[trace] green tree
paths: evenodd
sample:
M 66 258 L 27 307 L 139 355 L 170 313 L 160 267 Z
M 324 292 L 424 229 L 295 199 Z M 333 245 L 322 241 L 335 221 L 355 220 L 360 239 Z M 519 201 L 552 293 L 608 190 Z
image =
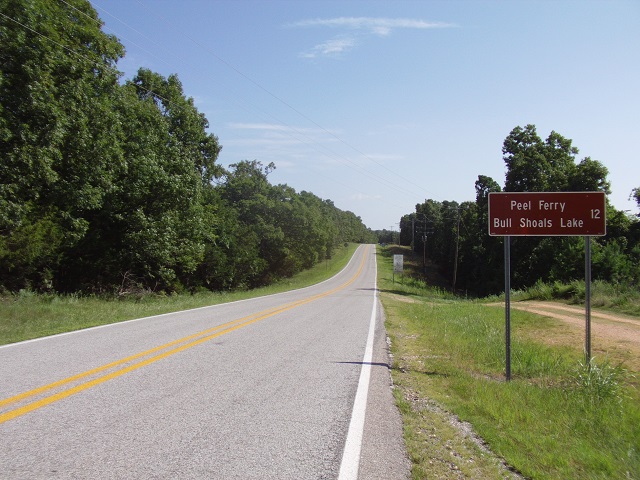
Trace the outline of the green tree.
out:
M 631 197 L 635 198 L 636 201 L 639 208 L 640 208 L 640 187 L 633 189 L 632 194 L 631 192 Z
M 370 240 L 372 235 L 362 223 L 361 219 L 350 212 L 343 212 L 336 208 L 331 201 L 324 201 L 309 192 L 298 193 L 287 185 L 271 185 L 267 178 L 276 165 L 270 164 L 265 167 L 259 161 L 243 161 L 231 166 L 220 189 L 220 194 L 226 208 L 236 210 L 237 222 L 252 243 L 256 239 L 256 257 L 246 257 L 252 268 L 243 270 L 252 272 L 245 280 L 248 286 L 261 285 L 296 273 L 330 257 L 335 246 L 341 242 Z
M 503 156 L 507 169 L 504 190 L 520 192 L 551 191 L 602 191 L 610 194 L 610 185 L 607 179 L 608 171 L 601 163 L 586 156 L 578 165 L 575 158 L 580 151 L 572 145 L 572 141 L 553 131 L 544 142 L 538 135 L 534 124 L 523 127 L 515 127 L 505 140 L 503 146 Z M 527 287 L 539 279 L 547 281 L 559 276 L 558 271 L 549 268 L 555 258 L 574 258 L 574 243 L 560 238 L 519 238 L 513 241 L 512 255 L 513 288 Z
M 504 142 L 503 147 L 503 158 L 507 167 L 505 191 L 566 191 L 582 187 L 593 188 L 592 182 L 604 181 L 602 188 L 609 186 L 603 178 L 594 179 L 592 174 L 604 172 L 597 170 L 598 163 L 588 159 L 583 160 L 580 169 L 575 163 L 575 157 L 579 152 L 577 148 L 572 145 L 572 141 L 553 131 L 544 142 L 538 135 L 534 125 L 530 124 L 523 128 L 519 127 L 514 128 Z M 585 173 L 590 174 L 585 184 L 581 186 L 581 178 Z M 607 177 L 605 168 L 604 177 Z
M 416 205 L 416 211 L 413 223 L 415 229 L 414 240 L 414 251 L 424 255 L 440 267 L 440 272 L 447 278 L 452 280 L 455 257 L 455 248 L 457 237 L 458 203 L 449 201 L 439 202 L 428 198 L 424 203 Z
M 332 252 L 335 246 L 337 239 L 337 229 L 331 218 L 331 211 L 327 204 L 318 197 L 309 192 L 302 191 L 299 195 L 300 202 L 304 205 L 302 210 L 306 215 L 308 220 L 303 223 L 298 222 L 298 237 L 296 240 L 301 251 L 299 257 L 302 262 L 302 267 L 306 269 L 326 259 L 331 258 Z
M 585 157 L 577 166 L 575 172 L 569 183 L 568 191 L 601 191 L 607 194 L 611 193 L 610 183 L 607 178 L 608 176 L 608 169 L 600 162 L 589 157 Z
M 103 33 L 97 14 L 87 1 L 52 2 L 45 0 L 0 0 L 0 156 L 2 164 L 0 171 L 0 284 L 11 289 L 25 287 L 50 288 L 54 272 L 59 268 L 65 252 L 83 238 L 88 228 L 87 217 L 103 206 L 105 197 L 122 166 L 122 152 L 115 138 L 120 124 L 109 100 L 118 88 L 119 73 L 114 66 L 125 50 L 115 37 Z
M 490 177 L 479 175 L 475 184 L 476 198 L 475 205 L 477 214 L 475 224 L 467 222 L 469 242 L 472 248 L 462 260 L 462 270 L 468 272 L 467 288 L 481 295 L 498 292 L 503 284 L 503 244 L 500 238 L 488 236 L 488 210 L 489 194 L 493 192 L 501 192 L 501 186 Z
M 413 240 L 415 240 L 415 226 L 416 212 L 404 215 L 403 215 L 400 220 L 399 226 L 400 230 L 399 239 L 399 245 L 410 246 Z M 386 236 L 384 240 L 389 243 L 393 243 L 393 238 L 392 235 L 390 240 Z
M 245 289 L 251 287 L 267 266 L 265 261 L 259 257 L 259 248 L 260 240 L 252 227 L 240 221 L 238 210 L 230 207 L 221 201 L 219 189 L 208 192 L 205 202 L 210 213 L 208 222 L 213 234 L 211 239 L 205 243 L 205 251 L 203 260 L 199 266 L 196 275 L 199 285 L 212 290 L 230 290 L 238 288 Z
M 479 211 L 478 222 L 479 222 L 478 226 L 479 230 L 488 229 L 488 216 L 489 194 L 496 192 L 501 192 L 501 188 L 499 184 L 489 176 L 479 175 L 478 179 L 475 183 L 476 199 L 475 203 Z
M 142 100 L 153 101 L 167 122 L 169 134 L 168 138 L 170 146 L 175 150 L 175 158 L 183 159 L 192 163 L 199 173 L 204 186 L 209 186 L 212 180 L 221 176 L 223 172 L 221 167 L 215 163 L 218 157 L 221 147 L 216 136 L 207 132 L 209 123 L 204 114 L 200 113 L 195 106 L 192 98 L 185 96 L 181 82 L 176 74 L 171 75 L 165 79 L 160 75 L 149 70 L 142 68 L 130 83 L 136 86 L 138 97 Z
M 118 101 L 123 127 L 123 152 L 126 167 L 116 181 L 114 188 L 110 191 L 107 204 L 95 221 L 91 236 L 77 256 L 80 273 L 93 270 L 85 262 L 93 256 L 83 254 L 93 249 L 103 241 L 105 254 L 99 262 L 92 262 L 98 270 L 95 274 L 97 278 L 104 277 L 105 284 L 121 284 L 124 275 L 134 283 L 146 288 L 163 289 L 174 289 L 191 283 L 191 276 L 203 261 L 206 243 L 215 241 L 213 210 L 217 206 L 205 203 L 205 193 L 213 188 L 209 181 L 221 172 L 215 163 L 220 148 L 216 137 L 206 133 L 207 121 L 185 96 L 177 76 L 173 75 L 166 79 L 159 74 L 142 69 L 134 79 L 122 87 Z
M 548 170 L 548 162 L 544 155 L 543 148 L 543 142 L 537 133 L 534 125 L 529 124 L 524 129 L 518 126 L 514 128 L 504 142 L 502 152 L 507 169 L 505 187 L 505 191 L 545 191 L 547 186 L 546 178 L 544 172 Z
M 349 241 L 373 241 L 373 235 L 353 212 L 345 212 L 307 192 L 298 193 L 286 185 L 272 186 L 266 178 L 275 165 L 262 166 L 259 162 L 239 162 L 227 173 L 215 163 L 221 148 L 206 119 L 185 94 L 177 75 L 163 76 L 144 68 L 132 79 L 120 85 L 116 64 L 125 51 L 116 38 L 101 32 L 102 23 L 87 0 L 0 0 L 0 201 L 0 289 L 32 288 L 71 291 L 110 291 L 136 288 L 170 290 L 203 287 L 221 289 L 257 286 L 291 274 L 329 257 L 337 244 Z M 212 183 L 225 174 L 221 187 Z
M 224 182 L 221 188 L 221 197 L 227 207 L 237 210 L 238 220 L 248 232 L 251 232 L 250 238 L 257 238 L 256 252 L 260 262 L 253 262 L 252 277 L 248 279 L 249 286 L 257 286 L 270 283 L 276 276 L 277 266 L 284 262 L 288 254 L 284 241 L 284 233 L 280 227 L 274 223 L 273 218 L 274 199 L 271 193 L 271 185 L 267 178 L 269 174 L 276 166 L 272 163 L 265 167 L 259 161 L 244 161 L 231 165 L 232 170 L 225 174 Z

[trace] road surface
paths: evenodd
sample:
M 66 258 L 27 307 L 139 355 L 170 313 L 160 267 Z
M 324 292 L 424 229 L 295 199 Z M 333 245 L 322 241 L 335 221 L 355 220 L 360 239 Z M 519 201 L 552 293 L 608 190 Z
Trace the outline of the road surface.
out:
M 342 272 L 322 284 L 292 292 L 142 319 L 0 347 L 0 478 L 20 479 L 61 478 L 122 479 L 126 478 L 235 479 L 406 479 L 409 465 L 402 441 L 401 421 L 391 395 L 384 327 L 376 293 L 376 247 L 362 245 Z

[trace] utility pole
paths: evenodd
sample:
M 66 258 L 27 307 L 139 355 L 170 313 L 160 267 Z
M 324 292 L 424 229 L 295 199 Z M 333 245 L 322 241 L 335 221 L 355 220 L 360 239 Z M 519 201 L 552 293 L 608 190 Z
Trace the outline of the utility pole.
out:
M 457 278 L 458 256 L 459 249 L 460 227 L 460 210 L 458 207 L 457 230 L 457 234 L 455 250 L 454 267 L 452 290 L 454 293 L 455 291 Z
M 426 277 L 427 272 L 426 263 L 426 247 L 427 239 L 428 237 L 426 231 L 423 235 L 423 272 Z
M 412 252 L 415 245 L 415 217 L 416 216 L 412 215 L 412 237 L 411 246 Z
M 422 237 L 423 245 L 423 270 L 426 275 L 426 253 L 427 231 L 427 221 L 426 214 L 423 214 L 423 239 Z

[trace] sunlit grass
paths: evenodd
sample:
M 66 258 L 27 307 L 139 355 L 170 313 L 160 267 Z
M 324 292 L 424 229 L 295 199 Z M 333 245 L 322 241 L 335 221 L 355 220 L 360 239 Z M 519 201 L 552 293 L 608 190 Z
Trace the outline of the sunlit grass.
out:
M 582 344 L 549 344 L 541 338 L 540 322 L 553 321 L 525 312 L 512 312 L 512 381 L 505 382 L 504 310 L 463 299 L 453 300 L 448 294 L 441 297 L 432 289 L 425 289 L 423 297 L 411 283 L 405 291 L 403 285 L 391 282 L 391 260 L 381 255 L 379 265 L 379 287 L 395 295 L 381 295 L 387 317 L 387 329 L 391 338 L 394 357 L 393 380 L 404 394 L 434 401 L 445 410 L 470 423 L 495 453 L 527 478 L 563 479 L 570 478 L 640 478 L 640 395 L 633 385 L 633 376 L 639 372 L 628 371 L 614 359 L 595 359 L 591 365 L 584 366 Z M 415 472 L 428 471 L 429 465 L 420 464 L 422 458 L 428 458 L 429 438 L 419 426 L 420 415 L 406 402 L 401 406 L 406 421 L 414 426 L 405 428 L 411 458 L 415 461 L 414 478 L 431 478 Z M 482 478 L 503 478 L 503 473 L 485 473 Z M 464 468 L 464 461 L 460 459 L 460 469 Z
M 165 295 L 148 294 L 124 297 L 123 298 L 68 295 L 39 295 L 26 291 L 15 295 L 0 297 L 0 345 L 100 325 L 138 318 L 262 296 L 305 287 L 319 282 L 336 274 L 345 266 L 355 251 L 357 245 L 351 244 L 335 251 L 333 258 L 317 265 L 313 268 L 264 288 L 246 291 L 224 292 L 198 292 L 193 294 Z

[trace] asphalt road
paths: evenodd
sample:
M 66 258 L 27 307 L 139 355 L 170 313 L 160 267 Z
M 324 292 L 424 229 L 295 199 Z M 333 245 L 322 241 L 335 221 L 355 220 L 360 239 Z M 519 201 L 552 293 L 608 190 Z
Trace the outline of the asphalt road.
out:
M 392 400 L 384 327 L 375 286 L 376 258 L 374 246 L 360 246 L 347 268 L 330 280 L 309 288 L 277 295 L 148 318 L 0 347 L 0 478 L 147 479 L 400 479 L 408 477 L 409 467 L 402 439 L 402 425 Z

